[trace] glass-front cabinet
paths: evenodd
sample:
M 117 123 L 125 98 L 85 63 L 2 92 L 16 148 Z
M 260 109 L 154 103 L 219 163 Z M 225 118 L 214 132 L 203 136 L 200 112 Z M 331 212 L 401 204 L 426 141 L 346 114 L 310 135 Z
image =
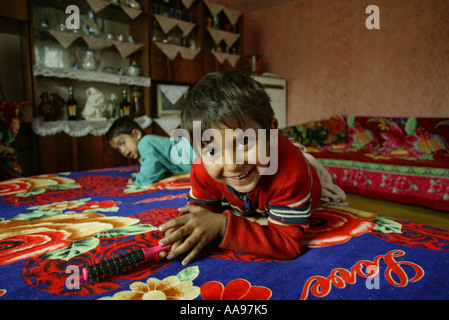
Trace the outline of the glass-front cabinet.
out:
M 32 64 L 32 85 L 34 93 L 34 117 L 32 128 L 37 136 L 42 173 L 94 169 L 130 163 L 108 148 L 103 136 L 112 121 L 123 114 L 122 101 L 126 100 L 130 106 L 130 116 L 136 118 L 148 133 L 167 134 L 171 127 L 165 124 L 176 125 L 176 121 L 160 112 L 160 88 L 170 89 L 170 86 L 182 86 L 186 88 L 193 85 L 209 72 L 231 69 L 241 69 L 243 64 L 243 23 L 242 12 L 212 1 L 197 0 L 29 0 L 30 13 L 30 41 Z

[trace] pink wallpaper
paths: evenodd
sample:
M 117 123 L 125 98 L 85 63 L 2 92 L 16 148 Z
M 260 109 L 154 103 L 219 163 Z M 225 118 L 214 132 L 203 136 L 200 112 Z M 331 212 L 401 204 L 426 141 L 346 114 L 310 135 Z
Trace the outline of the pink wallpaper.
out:
M 327 118 L 333 114 L 379 116 L 414 116 L 449 117 L 449 0 L 400 0 L 388 1 L 374 0 L 297 0 L 290 3 L 252 12 L 245 12 L 245 54 L 263 53 L 265 71 L 272 72 L 286 79 L 288 84 L 288 121 L 289 125 L 307 121 Z M 376 4 L 380 10 L 380 30 L 368 30 L 365 26 L 365 21 L 368 16 L 365 12 L 366 6 Z

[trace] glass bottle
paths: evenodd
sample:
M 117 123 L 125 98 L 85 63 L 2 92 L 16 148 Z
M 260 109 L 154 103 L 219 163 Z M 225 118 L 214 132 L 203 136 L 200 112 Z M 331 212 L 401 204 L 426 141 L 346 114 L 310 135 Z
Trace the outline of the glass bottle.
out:
M 167 39 L 168 37 L 168 43 L 180 46 L 182 43 L 182 32 L 176 25 L 168 34 Z
M 38 107 L 40 116 L 44 116 L 44 121 L 46 121 L 50 120 L 49 117 L 51 115 L 52 111 L 52 107 L 49 100 L 48 93 L 49 92 L 43 92 L 40 97 L 41 99 L 41 101 Z
M 68 99 L 66 103 L 67 112 L 68 120 L 77 120 L 78 105 L 76 100 L 74 99 L 73 88 L 70 86 L 68 90 Z
M 142 89 L 136 86 L 133 86 L 130 92 L 132 108 L 134 111 L 134 117 L 139 117 L 144 115 L 145 114 L 143 98 L 143 94 Z
M 127 91 L 125 90 L 123 90 L 122 100 L 120 104 L 120 112 L 121 116 L 125 116 L 132 117 L 132 112 L 131 105 L 127 98 Z
M 153 30 L 152 41 L 157 42 L 162 42 L 164 38 L 163 33 L 163 32 L 160 27 L 159 24 L 156 19 L 153 19 Z
M 193 28 L 190 33 L 188 37 L 185 45 L 191 49 L 195 49 L 197 46 L 196 32 L 196 28 Z M 193 13 L 189 13 L 188 16 L 188 22 L 193 23 L 194 23 Z

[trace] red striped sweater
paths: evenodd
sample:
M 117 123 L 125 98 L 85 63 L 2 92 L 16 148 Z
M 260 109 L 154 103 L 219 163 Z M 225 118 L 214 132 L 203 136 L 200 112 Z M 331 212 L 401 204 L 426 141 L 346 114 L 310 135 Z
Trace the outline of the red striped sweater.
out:
M 283 135 L 279 133 L 278 170 L 274 175 L 263 175 L 255 189 L 247 194 L 239 194 L 230 187 L 216 181 L 210 177 L 202 163 L 193 163 L 191 173 L 191 181 L 192 187 L 189 194 L 189 203 L 200 205 L 213 212 L 222 212 L 227 215 L 227 222 L 225 234 L 219 246 L 223 248 L 242 253 L 252 254 L 263 257 L 285 260 L 296 258 L 300 253 L 304 233 L 309 224 L 311 209 L 318 206 L 321 193 L 321 185 L 315 169 L 309 165 L 299 149 L 295 146 Z M 249 214 L 268 215 L 268 224 L 263 226 L 242 217 Z M 230 203 L 231 210 L 223 210 L 221 202 L 225 199 Z

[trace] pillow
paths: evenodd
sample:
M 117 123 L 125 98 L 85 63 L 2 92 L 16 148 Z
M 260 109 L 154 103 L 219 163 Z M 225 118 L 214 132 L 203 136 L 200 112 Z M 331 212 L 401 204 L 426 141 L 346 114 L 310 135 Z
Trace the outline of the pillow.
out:
M 312 121 L 301 124 L 288 127 L 280 130 L 286 137 L 306 146 L 321 146 L 347 142 L 348 138 L 345 124 L 341 117 L 337 116 L 334 116 L 329 119 L 316 121 Z

